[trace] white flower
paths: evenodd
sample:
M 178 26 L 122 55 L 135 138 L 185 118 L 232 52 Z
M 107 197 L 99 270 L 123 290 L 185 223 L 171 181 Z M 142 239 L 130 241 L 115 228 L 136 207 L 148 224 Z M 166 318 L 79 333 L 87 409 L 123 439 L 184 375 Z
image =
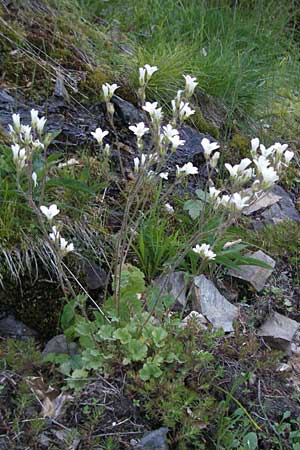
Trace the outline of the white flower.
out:
M 50 240 L 55 241 L 57 241 L 60 237 L 60 232 L 58 231 L 56 226 L 52 226 L 52 233 L 49 233 L 49 236 Z
M 170 141 L 172 145 L 172 149 L 175 150 L 176 150 L 178 146 L 181 146 L 185 144 L 185 140 L 181 140 L 179 136 L 180 135 L 176 135 L 171 138 L 169 138 Z
M 228 207 L 230 200 L 230 196 L 226 194 L 227 195 L 222 195 L 222 196 L 217 198 L 217 206 L 219 206 Z
M 252 139 L 251 140 L 251 155 L 254 157 L 256 155 L 257 151 L 258 148 L 260 143 L 259 138 L 254 138 Z
M 221 191 L 217 189 L 213 186 L 209 187 L 209 194 L 208 194 L 210 198 L 215 199 L 220 195 Z
M 134 158 L 134 171 L 137 173 L 139 171 L 139 167 L 144 165 L 146 161 L 146 157 L 147 158 L 145 154 L 141 154 L 141 158 L 137 157 Z M 149 155 L 150 158 L 153 155 Z
M 139 82 L 140 86 L 144 86 L 145 82 L 146 69 L 141 67 L 139 69 Z
M 23 136 L 23 139 L 24 143 L 29 144 L 33 141 L 32 140 L 31 127 L 28 125 L 21 125 L 21 132 Z
M 189 118 L 189 117 L 195 113 L 195 111 L 190 108 L 189 103 L 180 102 L 179 111 L 179 116 L 180 120 L 184 121 L 185 120 Z
M 109 102 L 112 97 L 114 94 L 114 92 L 120 87 L 116 84 L 112 84 L 106 83 L 103 85 L 102 86 L 102 90 L 104 98 L 106 102 Z
M 69 243 L 62 237 L 60 237 L 60 249 L 63 255 L 64 255 L 70 252 L 74 251 L 74 247 L 73 243 Z
M 38 183 L 37 180 L 37 176 L 36 172 L 33 172 L 32 174 L 32 178 L 34 185 L 34 187 L 37 187 Z
M 158 67 L 156 66 L 150 66 L 149 64 L 145 64 L 144 68 L 146 69 L 147 75 L 147 81 L 149 81 L 152 76 L 158 69 Z
M 173 214 L 174 212 L 174 208 L 168 203 L 167 202 L 164 206 L 166 212 L 170 214 Z
M 273 167 L 265 167 L 261 169 L 261 173 L 263 180 L 263 181 L 266 186 L 267 187 L 271 187 L 277 180 L 278 182 L 279 177 L 277 173 L 274 169 Z
M 161 172 L 159 175 L 160 178 L 164 180 L 168 180 L 168 177 L 169 173 L 167 172 Z
M 21 169 L 25 167 L 27 157 L 26 155 L 26 151 L 24 148 L 20 148 L 19 144 L 15 144 L 11 146 L 11 147 L 13 155 L 13 160 L 17 167 L 17 169 Z
M 216 167 L 220 156 L 220 152 L 215 152 L 211 158 L 210 160 L 210 164 L 212 168 L 215 168 Z
M 104 131 L 100 128 L 98 128 L 94 131 L 96 132 L 91 132 L 92 136 L 96 139 L 99 145 L 102 145 L 103 143 L 103 138 L 109 134 L 109 132 L 108 131 Z
M 40 209 L 42 213 L 46 216 L 48 220 L 52 220 L 55 216 L 59 214 L 60 210 L 58 209 L 56 204 L 53 204 L 48 207 L 44 206 L 40 206 Z
M 192 162 L 189 162 L 180 168 L 177 164 L 177 176 L 186 175 L 194 175 L 198 173 L 198 168 L 194 166 L 193 166 Z
M 210 245 L 205 243 L 200 245 L 198 244 L 192 249 L 193 251 L 194 252 L 198 254 L 203 258 L 207 259 L 208 260 L 214 260 L 216 256 L 216 255 L 211 249 Z
M 240 163 L 233 166 L 229 163 L 225 163 L 225 168 L 229 171 L 231 179 L 232 178 L 237 178 L 239 177 L 247 179 L 252 176 L 252 170 L 250 169 L 246 170 L 246 168 L 253 162 L 248 158 L 243 158 Z
M 42 149 L 44 148 L 44 144 L 37 139 L 38 140 L 33 141 L 32 144 L 31 144 L 34 150 L 36 149 L 39 150 L 37 149 Z
M 185 90 L 188 97 L 192 96 L 196 87 L 198 84 L 198 82 L 196 82 L 196 78 L 189 75 L 183 75 L 183 76 L 185 79 L 186 83 Z
M 276 143 L 272 146 L 278 155 L 282 155 L 287 148 L 288 148 L 288 144 L 287 144 Z
M 39 112 L 37 110 L 33 109 L 31 111 L 31 122 L 32 128 L 35 128 L 37 124 L 38 116 Z
M 286 150 L 288 151 L 285 151 L 284 155 L 285 163 L 288 164 L 289 164 L 291 160 L 292 160 L 294 156 L 294 152 L 292 151 Z
M 203 138 L 201 142 L 201 144 L 204 150 L 204 155 L 207 160 L 209 159 L 212 152 L 213 151 L 219 148 L 221 146 L 216 142 L 210 142 L 209 139 L 205 138 Z
M 15 145 L 11 145 L 11 147 L 13 155 L 13 161 L 15 162 L 17 161 L 19 157 L 20 145 L 18 144 L 13 144 Z
M 40 117 L 42 118 L 37 118 L 36 129 L 37 127 L 37 132 L 40 134 L 42 134 L 44 129 L 45 124 L 47 120 L 45 117 Z
M 145 126 L 144 122 L 139 122 L 141 123 L 137 123 L 135 127 L 134 125 L 128 127 L 129 129 L 130 130 L 135 134 L 138 139 L 141 139 L 148 130 L 149 132 L 149 128 L 145 127 Z
M 274 153 L 275 149 L 274 146 L 269 146 L 271 147 L 267 148 L 262 144 L 260 146 L 260 151 L 262 156 L 266 158 L 267 158 Z
M 246 207 L 249 206 L 249 203 L 247 203 L 250 198 L 250 196 L 248 196 L 242 197 L 241 194 L 236 192 L 236 193 L 233 194 L 230 199 L 230 204 L 232 204 L 237 210 L 241 210 Z
M 19 114 L 13 114 L 12 117 L 13 123 L 13 127 L 16 132 L 19 132 L 21 127 L 20 116 Z
M 105 144 L 105 146 L 103 152 L 104 156 L 109 157 L 111 152 L 110 149 L 110 148 L 109 144 Z
M 146 102 L 146 103 L 143 107 L 144 110 L 148 112 L 152 120 L 153 119 L 160 120 L 162 117 L 163 116 L 161 108 L 157 108 L 158 104 L 157 102 L 152 102 L 154 103 L 148 102 Z
M 163 127 L 163 137 L 164 137 L 169 141 L 175 137 L 175 136 L 179 135 L 179 131 L 177 129 L 173 128 L 171 124 L 167 124 L 167 125 Z
M 260 173 L 266 169 L 270 166 L 270 162 L 267 158 L 262 155 L 257 159 L 255 159 L 253 160 L 255 164 L 257 167 L 258 172 Z

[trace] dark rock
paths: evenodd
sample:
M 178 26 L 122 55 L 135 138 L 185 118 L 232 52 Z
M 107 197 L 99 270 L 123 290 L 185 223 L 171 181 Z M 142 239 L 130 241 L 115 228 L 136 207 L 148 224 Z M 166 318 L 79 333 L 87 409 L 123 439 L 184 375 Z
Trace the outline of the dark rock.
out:
M 176 299 L 176 303 L 172 308 L 177 310 L 185 307 L 187 300 L 186 295 L 189 285 L 189 277 L 187 273 L 182 271 L 178 271 L 176 272 L 172 272 L 166 275 L 161 275 L 155 282 L 161 290 L 162 289 L 163 294 L 170 294 Z
M 10 95 L 4 90 L 2 91 L 0 91 L 0 105 L 7 104 L 13 104 L 15 102 L 14 98 Z
M 141 122 L 145 122 L 145 117 L 144 113 L 132 104 L 127 101 L 116 95 L 114 95 L 110 101 L 114 104 L 116 113 L 124 124 L 124 125 L 128 125 L 135 124 Z
M 68 343 L 66 339 L 65 335 L 61 334 L 61 335 L 54 336 L 53 338 L 48 341 L 42 353 L 42 357 L 46 357 L 47 355 L 51 353 L 62 354 L 67 354 L 72 355 L 76 354 L 77 350 L 77 346 L 75 342 Z
M 0 320 L 0 337 L 8 337 L 17 338 L 23 340 L 25 340 L 31 337 L 36 337 L 37 333 L 33 330 L 19 321 L 15 319 L 15 317 L 11 314 L 10 314 Z
M 167 438 L 168 428 L 163 427 L 151 432 L 147 433 L 139 442 L 134 448 L 138 450 L 168 450 L 169 448 L 167 441 Z
M 98 266 L 98 265 L 90 263 L 86 263 L 85 270 L 85 280 L 88 288 L 92 290 L 95 290 L 100 288 L 104 288 L 106 285 L 107 280 L 107 276 L 108 276 L 105 270 Z

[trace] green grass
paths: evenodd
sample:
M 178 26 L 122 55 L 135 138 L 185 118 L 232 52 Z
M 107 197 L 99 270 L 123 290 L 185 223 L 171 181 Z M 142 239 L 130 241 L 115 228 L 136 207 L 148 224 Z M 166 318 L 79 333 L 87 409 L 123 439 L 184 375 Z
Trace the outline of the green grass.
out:
M 155 64 L 160 68 L 150 85 L 148 94 L 150 98 L 168 102 L 173 95 L 174 89 L 182 86 L 182 73 L 190 73 L 198 77 L 200 89 L 209 94 L 222 100 L 227 108 L 229 122 L 236 113 L 252 117 L 259 111 L 265 111 L 276 90 L 288 83 L 289 87 L 295 86 L 299 64 L 293 54 L 300 52 L 296 45 L 297 35 L 295 24 L 297 16 L 297 2 L 287 0 L 280 2 L 269 0 L 258 0 L 234 2 L 227 1 L 183 0 L 112 0 L 108 2 L 100 2 L 96 0 L 78 0 L 83 12 L 91 19 L 99 16 L 113 30 L 119 29 L 128 36 L 138 65 L 146 63 Z

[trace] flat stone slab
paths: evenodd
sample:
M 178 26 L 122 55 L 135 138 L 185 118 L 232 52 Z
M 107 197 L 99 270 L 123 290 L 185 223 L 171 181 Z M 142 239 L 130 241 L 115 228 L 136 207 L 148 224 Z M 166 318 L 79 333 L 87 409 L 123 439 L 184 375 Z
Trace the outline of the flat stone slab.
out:
M 276 312 L 274 312 L 263 324 L 258 330 L 257 334 L 262 337 L 274 348 L 286 351 L 291 348 L 291 344 L 296 333 L 299 328 L 300 324 L 299 323 Z
M 146 434 L 134 447 L 137 450 L 168 450 L 169 448 L 167 441 L 167 434 L 169 430 L 168 428 L 164 427 L 163 427 L 153 431 L 152 431 Z
M 215 329 L 222 329 L 226 332 L 230 332 L 234 331 L 233 322 L 238 316 L 238 308 L 230 303 L 218 290 L 212 282 L 203 275 L 201 275 L 194 278 L 194 281 L 192 293 L 192 298 L 194 309 L 205 316 Z
M 66 338 L 65 335 L 61 334 L 61 335 L 54 336 L 53 338 L 48 341 L 42 353 L 42 356 L 45 357 L 49 354 L 53 353 L 60 354 L 67 354 L 72 355 L 76 354 L 77 348 L 77 344 L 73 342 L 69 343 L 68 343 Z
M 247 265 L 243 265 L 236 269 L 229 269 L 228 274 L 232 276 L 249 282 L 258 292 L 263 289 L 275 266 L 275 261 L 270 257 L 260 250 L 253 253 L 248 253 L 246 256 L 258 259 L 270 265 L 273 269 L 269 269 L 258 266 Z
M 253 203 L 249 207 L 244 209 L 243 212 L 246 215 L 250 215 L 262 209 L 268 208 L 278 202 L 282 198 L 281 196 L 274 193 L 274 192 L 271 191 L 267 193 L 262 195 Z
M 19 321 L 11 314 L 0 320 L 0 337 L 10 337 L 23 340 L 27 340 L 29 338 L 37 336 L 37 333 L 26 325 Z

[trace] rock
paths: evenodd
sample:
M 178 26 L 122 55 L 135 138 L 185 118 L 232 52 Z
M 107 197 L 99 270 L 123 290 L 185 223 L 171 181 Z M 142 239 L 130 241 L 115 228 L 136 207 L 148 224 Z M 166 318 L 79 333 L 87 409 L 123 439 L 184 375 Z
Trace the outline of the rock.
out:
M 259 292 L 263 289 L 267 281 L 273 270 L 257 266 L 247 265 L 243 265 L 236 269 L 229 269 L 228 274 L 234 277 L 250 282 L 255 289 Z M 275 261 L 270 257 L 260 250 L 253 253 L 248 253 L 246 256 L 258 259 L 268 264 L 273 268 L 275 267 Z
M 271 191 L 267 193 L 260 196 L 252 205 L 247 208 L 244 209 L 243 212 L 246 215 L 250 215 L 253 213 L 271 206 L 276 203 L 282 198 L 281 196 L 274 193 L 274 192 Z
M 257 334 L 265 339 L 268 344 L 273 347 L 285 351 L 290 351 L 291 347 L 291 344 L 296 333 L 299 328 L 299 323 L 276 312 L 274 312 L 263 324 L 258 330 Z
M 162 275 L 155 280 L 155 284 L 161 289 L 163 289 L 163 294 L 170 294 L 176 299 L 176 303 L 174 305 L 172 309 L 179 310 L 185 307 L 187 300 L 186 294 L 189 286 L 189 277 L 187 273 L 182 271 L 178 271 L 176 272 L 172 272 L 166 275 Z
M 77 350 L 77 346 L 75 342 L 68 343 L 66 339 L 65 335 L 61 334 L 61 335 L 54 336 L 53 338 L 48 341 L 42 353 L 42 357 L 46 357 L 49 353 L 66 354 L 72 355 L 76 354 Z
M 33 330 L 24 324 L 20 321 L 16 320 L 12 313 L 10 314 L 0 320 L 0 337 L 10 337 L 25 340 L 31 337 L 36 337 L 37 333 Z
M 107 275 L 106 271 L 99 266 L 88 262 L 85 266 L 85 280 L 88 288 L 92 290 L 95 290 L 100 288 L 104 288 L 106 285 L 107 279 Z
M 167 434 L 169 430 L 165 426 L 154 431 L 152 431 L 146 434 L 139 442 L 134 448 L 138 450 L 168 450 L 169 448 L 167 441 Z
M 233 305 L 222 295 L 211 281 L 207 279 L 203 274 L 194 278 L 194 282 L 192 294 L 192 299 L 195 310 L 203 314 L 216 329 L 222 328 L 226 332 L 230 332 L 234 331 L 233 322 L 237 317 L 238 313 L 238 308 Z
M 190 324 L 188 323 L 192 321 L 195 323 L 196 323 L 200 330 L 206 331 L 207 329 L 207 325 L 208 323 L 204 316 L 200 313 L 196 311 L 191 311 L 191 313 L 186 316 L 181 322 L 179 326 L 181 327 L 179 328 L 185 328 Z
M 274 195 L 278 195 L 282 198 L 275 204 L 262 213 L 262 217 L 266 223 L 277 224 L 285 220 L 292 220 L 300 223 L 300 214 L 297 210 L 294 204 L 292 197 L 280 186 L 275 186 L 271 191 Z
M 141 110 L 140 110 L 132 104 L 127 101 L 116 95 L 114 95 L 110 101 L 114 104 L 115 108 L 117 114 L 125 125 L 135 124 L 141 122 L 145 122 L 145 116 Z
M 4 104 L 5 103 L 10 104 L 14 104 L 15 101 L 13 97 L 10 95 L 4 90 L 2 91 L 0 91 L 0 104 Z
M 169 156 L 165 169 L 172 173 L 172 172 L 176 173 L 176 166 L 182 166 L 187 163 L 191 162 L 198 167 L 200 178 L 204 177 L 206 180 L 207 176 L 206 171 L 207 171 L 204 157 L 204 150 L 201 144 L 202 139 L 206 137 L 212 141 L 216 140 L 206 134 L 201 133 L 195 129 L 188 126 L 185 126 L 179 129 L 180 138 L 186 141 L 183 146 L 179 146 L 174 153 Z

